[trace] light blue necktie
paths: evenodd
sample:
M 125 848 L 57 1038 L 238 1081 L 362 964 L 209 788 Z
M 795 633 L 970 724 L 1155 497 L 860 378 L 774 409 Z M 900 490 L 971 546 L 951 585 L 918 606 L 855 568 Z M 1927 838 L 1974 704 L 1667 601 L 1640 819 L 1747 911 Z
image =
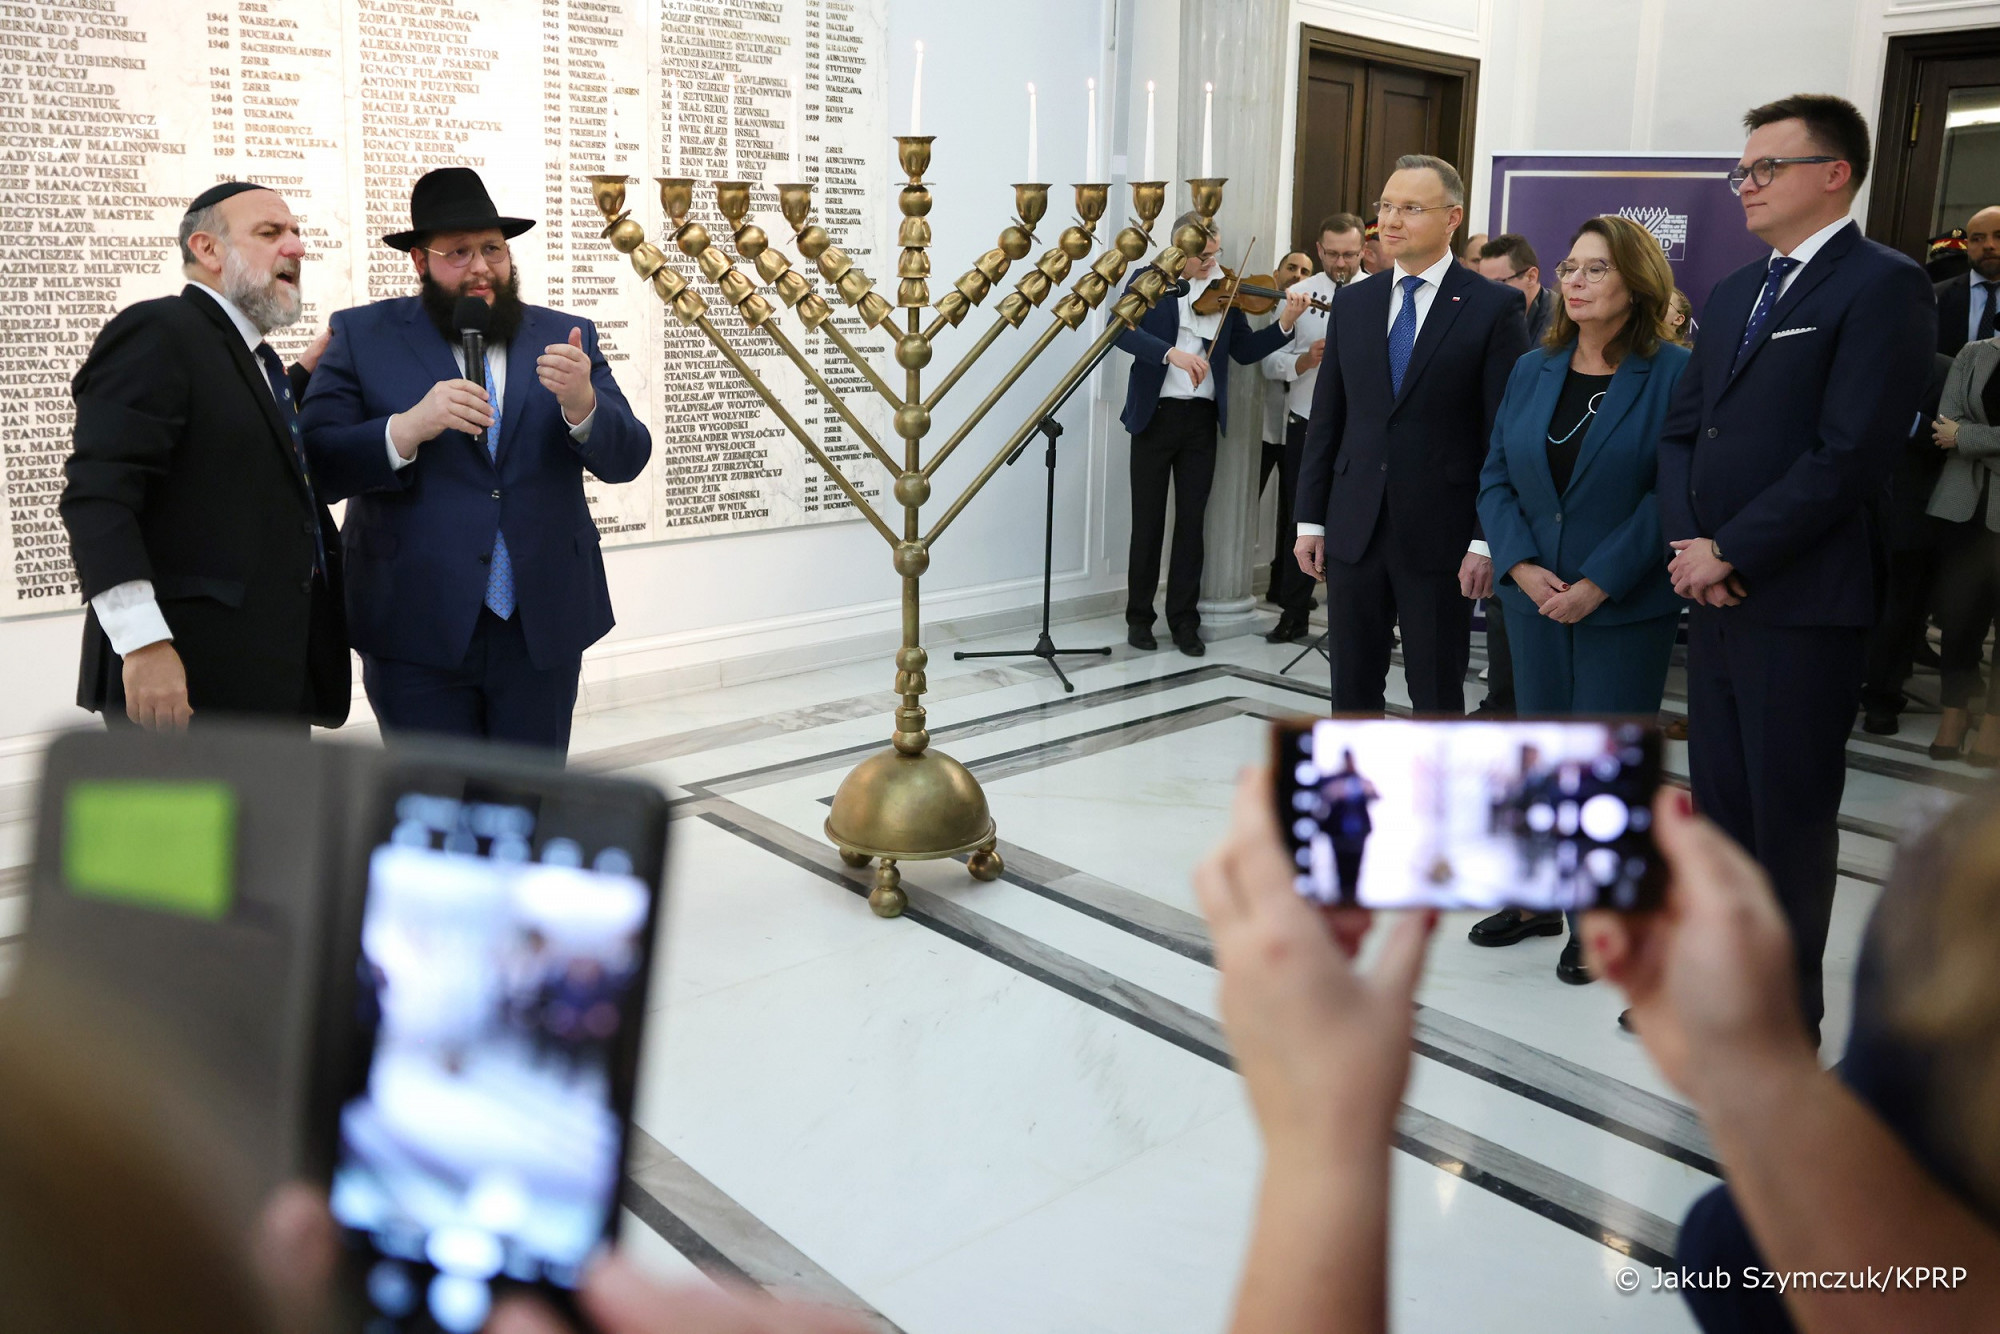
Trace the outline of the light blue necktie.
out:
M 1421 275 L 1410 275 L 1401 280 L 1403 301 L 1389 333 L 1388 348 L 1393 393 L 1399 397 L 1403 380 L 1413 353 L 1418 327 L 1415 297 L 1425 280 Z
M 1770 261 L 1766 280 L 1743 334 L 1732 370 L 1741 365 L 1744 357 L 1770 315 L 1786 276 L 1799 266 L 1799 261 L 1785 256 L 1774 256 Z
M 510 618 L 516 610 L 516 596 L 510 558 L 503 534 L 496 530 L 484 605 L 502 620 Z M 489 457 L 497 460 L 497 447 L 500 436 L 502 407 L 500 394 L 494 392 L 490 356 L 485 361 L 484 381 L 491 396 L 493 422 L 486 434 Z

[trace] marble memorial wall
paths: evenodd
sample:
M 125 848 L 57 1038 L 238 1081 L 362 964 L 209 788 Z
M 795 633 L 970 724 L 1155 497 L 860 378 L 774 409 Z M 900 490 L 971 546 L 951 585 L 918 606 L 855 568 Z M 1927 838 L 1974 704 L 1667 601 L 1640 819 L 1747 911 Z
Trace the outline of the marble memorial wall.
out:
M 724 91 L 735 74 L 737 171 L 753 183 L 754 222 L 788 242 L 771 184 L 803 178 L 816 184 L 814 215 L 869 273 L 894 279 L 883 186 L 893 159 L 882 94 L 885 0 L 0 0 L 0 441 L 6 468 L 0 503 L 0 617 L 74 608 L 80 594 L 56 507 L 72 417 L 68 383 L 101 326 L 121 307 L 180 287 L 175 230 L 187 199 L 218 179 L 251 178 L 283 192 L 305 230 L 304 319 L 270 340 L 290 359 L 339 308 L 416 291 L 411 262 L 378 240 L 407 226 L 410 184 L 432 166 L 473 165 L 504 213 L 536 218 L 538 226 L 512 242 L 524 298 L 591 318 L 621 388 L 655 435 L 655 460 L 642 477 L 619 487 L 586 478 L 589 505 L 607 545 L 853 518 L 851 507 L 699 333 L 680 326 L 607 243 L 584 176 L 609 168 L 635 176 L 628 201 L 653 238 L 665 239 L 653 177 L 666 171 L 672 90 L 678 80 L 681 168 L 699 180 L 694 217 L 722 233 L 709 184 L 728 167 Z M 716 322 L 871 497 L 888 481 L 833 411 L 707 288 Z M 833 387 L 861 404 L 866 385 L 832 346 L 786 317 L 791 332 Z M 841 307 L 841 328 L 866 347 L 880 343 Z M 871 400 L 861 420 L 886 437 L 887 413 Z M 790 160 L 795 115 L 803 165 Z

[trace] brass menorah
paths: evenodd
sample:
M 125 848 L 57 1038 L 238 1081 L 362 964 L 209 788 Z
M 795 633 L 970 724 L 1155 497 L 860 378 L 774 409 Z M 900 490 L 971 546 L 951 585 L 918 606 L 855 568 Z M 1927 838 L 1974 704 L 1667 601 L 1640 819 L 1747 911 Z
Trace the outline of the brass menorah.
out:
M 937 405 L 1003 332 L 1020 325 L 1094 248 L 1111 187 L 1104 183 L 1075 185 L 1077 218 L 998 304 L 993 323 L 927 395 L 921 380 L 939 333 L 960 323 L 1031 249 L 1048 205 L 1049 183 L 1015 184 L 1016 220 L 932 308 L 928 284 L 931 193 L 922 181 L 931 159 L 933 136 L 898 136 L 898 158 L 909 182 L 900 191 L 898 286 L 894 308 L 810 216 L 812 187 L 804 182 L 776 186 L 780 211 L 795 233 L 795 247 L 870 331 L 887 325 L 905 381 L 900 395 L 835 323 L 830 304 L 748 218 L 751 183 L 715 182 L 716 202 L 739 254 L 805 327 L 832 342 L 891 408 L 904 453 L 900 462 L 873 436 L 782 328 L 759 285 L 722 252 L 702 223 L 688 221 L 696 182 L 687 177 L 656 177 L 671 239 L 746 323 L 777 347 L 889 473 L 904 522 L 899 536 L 708 318 L 706 301 L 625 211 L 627 175 L 591 174 L 593 197 L 609 223 L 603 233 L 683 324 L 697 326 L 889 545 L 893 568 L 902 581 L 902 643 L 895 659 L 895 725 L 890 747 L 850 770 L 837 791 L 824 831 L 848 866 L 878 865 L 869 903 L 878 915 L 894 917 L 907 906 L 898 862 L 968 855 L 969 874 L 990 882 L 1003 872 L 993 820 L 980 785 L 963 764 L 930 747 L 924 706 L 928 655 L 920 643 L 920 585 L 936 540 L 1120 334 L 1138 323 L 1177 278 L 1184 257 L 1204 249 L 1222 198 L 1223 178 L 1189 181 L 1199 224 L 1182 228 L 1113 304 L 1105 329 L 928 530 L 919 522 L 937 471 L 1062 332 L 1076 330 L 1148 249 L 1168 184 L 1132 183 L 1134 218 L 1052 307 L 1050 325 L 927 461 L 921 452 Z M 904 331 L 898 334 L 894 311 L 905 311 Z

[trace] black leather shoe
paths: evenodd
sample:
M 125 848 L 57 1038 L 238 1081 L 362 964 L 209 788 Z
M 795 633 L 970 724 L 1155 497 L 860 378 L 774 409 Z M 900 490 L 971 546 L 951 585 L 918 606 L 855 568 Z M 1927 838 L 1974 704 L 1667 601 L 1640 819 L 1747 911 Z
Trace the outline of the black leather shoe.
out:
M 1566 928 L 1561 912 L 1531 913 L 1517 908 L 1506 908 L 1474 924 L 1468 933 L 1469 940 L 1476 945 L 1492 947 L 1510 945 L 1531 936 L 1562 935 Z
M 1143 627 L 1133 626 L 1128 628 L 1127 643 L 1137 649 L 1149 651 L 1158 649 L 1158 641 L 1149 629 Z
M 1199 657 L 1204 656 L 1206 651 L 1205 644 L 1196 634 L 1188 636 L 1175 636 L 1174 641 L 1175 645 L 1182 654 L 1192 657 Z
M 1585 964 L 1580 940 L 1572 935 L 1561 952 L 1555 973 L 1561 982 L 1572 985 L 1587 985 L 1595 980 Z
M 1274 628 L 1264 636 L 1266 641 L 1273 644 L 1295 642 L 1307 636 L 1308 627 L 1305 623 L 1294 621 L 1287 617 L 1281 616 Z
M 1896 735 L 1899 730 L 1899 720 L 1896 712 L 1885 710 L 1869 710 L 1864 713 L 1862 727 L 1864 732 L 1875 735 Z

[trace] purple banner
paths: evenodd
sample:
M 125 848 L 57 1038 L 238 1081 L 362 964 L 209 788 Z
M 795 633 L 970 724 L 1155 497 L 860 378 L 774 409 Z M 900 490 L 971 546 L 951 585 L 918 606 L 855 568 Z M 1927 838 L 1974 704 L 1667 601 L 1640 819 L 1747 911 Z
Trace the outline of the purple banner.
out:
M 1741 205 L 1726 179 L 1739 160 L 1736 154 L 1678 156 L 1537 154 L 1494 157 L 1490 234 L 1524 234 L 1539 255 L 1543 283 L 1553 284 L 1553 268 L 1567 255 L 1570 239 L 1579 225 L 1590 217 L 1609 214 L 1632 218 L 1659 238 L 1681 289 L 1689 295 L 1699 322 L 1711 289 L 1731 271 L 1768 256 L 1770 248 L 1746 231 Z

